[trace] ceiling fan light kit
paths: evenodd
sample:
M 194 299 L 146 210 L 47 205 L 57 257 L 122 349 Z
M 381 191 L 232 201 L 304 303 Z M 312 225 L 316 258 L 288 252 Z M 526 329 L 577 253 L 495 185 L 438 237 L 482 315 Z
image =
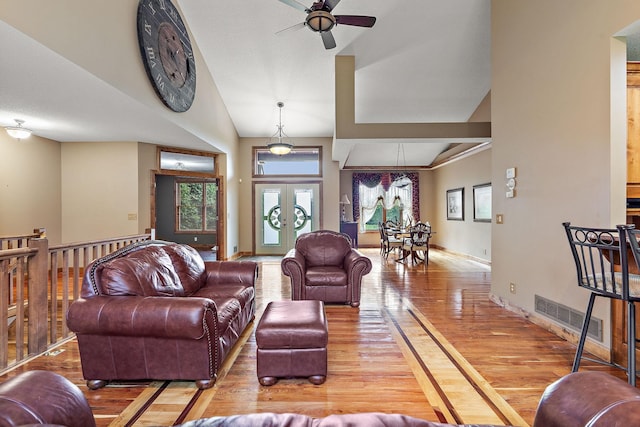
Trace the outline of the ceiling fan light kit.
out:
M 31 130 L 23 127 L 24 120 L 14 119 L 16 123 L 16 126 L 9 126 L 5 127 L 7 134 L 13 138 L 20 140 L 27 138 L 32 134 Z
M 319 32 L 324 32 L 329 31 L 336 25 L 336 20 L 333 15 L 325 11 L 319 10 L 317 11 L 313 11 L 308 14 L 306 20 L 306 25 L 314 31 Z
M 267 146 L 270 152 L 276 155 L 284 155 L 289 154 L 293 147 L 292 143 L 288 142 L 289 138 L 282 130 L 283 127 L 282 122 L 282 109 L 285 103 L 281 102 L 278 102 L 277 105 L 279 108 L 279 124 L 277 127 L 278 129 L 275 134 L 271 137 Z
M 377 18 L 371 16 L 351 15 L 332 15 L 331 11 L 336 7 L 340 0 L 320 0 L 315 2 L 308 8 L 297 0 L 280 0 L 281 2 L 299 10 L 303 11 L 308 14 L 304 22 L 289 28 L 297 29 L 298 27 L 305 26 L 316 32 L 320 33 L 324 45 L 326 49 L 331 49 L 336 47 L 336 43 L 331 31 L 337 24 L 372 28 Z

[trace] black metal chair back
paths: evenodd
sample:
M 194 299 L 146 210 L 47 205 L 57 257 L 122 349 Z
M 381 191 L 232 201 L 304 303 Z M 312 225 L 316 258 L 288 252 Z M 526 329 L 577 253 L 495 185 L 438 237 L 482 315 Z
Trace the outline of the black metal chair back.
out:
M 635 307 L 630 297 L 629 252 L 627 241 L 627 233 L 632 227 L 620 225 L 613 229 L 571 226 L 569 222 L 563 223 L 575 264 L 577 276 L 577 284 L 591 292 L 584 319 L 581 334 L 573 364 L 572 372 L 576 372 L 579 367 L 590 322 L 596 296 L 625 301 L 627 305 L 627 342 L 635 343 Z M 607 362 L 592 360 L 597 362 L 619 367 L 627 371 L 629 383 L 635 386 L 635 344 L 629 347 L 627 368 Z M 634 284 L 638 281 L 634 278 Z

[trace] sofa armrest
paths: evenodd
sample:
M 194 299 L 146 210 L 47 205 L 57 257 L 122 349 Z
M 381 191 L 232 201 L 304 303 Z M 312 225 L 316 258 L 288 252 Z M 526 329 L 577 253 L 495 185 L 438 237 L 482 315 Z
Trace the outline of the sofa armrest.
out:
M 96 425 L 91 409 L 81 390 L 74 384 L 63 376 L 50 371 L 37 370 L 24 372 L 0 384 L 0 425 L 30 425 L 34 424 L 61 425 L 72 427 L 92 427 Z
M 347 273 L 349 282 L 352 283 L 359 283 L 364 275 L 368 274 L 372 268 L 372 264 L 370 259 L 362 254 L 358 249 L 351 249 L 350 251 L 344 259 L 343 267 Z
M 624 426 L 640 425 L 640 391 L 610 374 L 594 371 L 583 371 L 569 374 L 554 382 L 546 388 L 540 400 L 532 427 L 568 427 L 625 425 Z
M 207 329 L 216 331 L 217 315 L 216 305 L 211 299 L 195 297 L 153 297 L 131 296 L 97 296 L 92 298 L 76 300 L 72 303 L 67 313 L 67 324 L 70 329 L 77 334 L 104 335 L 169 338 L 201 339 L 207 333 Z
M 244 283 L 248 286 L 255 286 L 255 282 L 258 274 L 258 264 L 253 261 L 207 261 L 205 264 L 205 271 L 206 277 L 204 286 L 210 286 L 218 283 L 231 284 L 240 284 Z
M 290 277 L 291 283 L 291 298 L 295 300 L 305 299 L 303 294 L 305 283 L 306 262 L 302 254 L 295 249 L 291 249 L 283 258 L 281 262 L 281 269 L 284 275 Z

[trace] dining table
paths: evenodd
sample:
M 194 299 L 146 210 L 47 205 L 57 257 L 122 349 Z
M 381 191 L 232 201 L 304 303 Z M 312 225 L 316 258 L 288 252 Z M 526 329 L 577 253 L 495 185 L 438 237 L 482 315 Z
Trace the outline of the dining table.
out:
M 396 262 L 403 263 L 408 257 L 412 255 L 412 251 L 404 249 L 404 244 L 410 244 L 411 234 L 411 227 L 407 228 L 399 228 L 394 230 L 393 233 L 394 237 L 402 241 L 403 242 L 403 246 L 401 249 L 401 256 L 395 260 Z M 424 258 L 420 257 L 416 252 L 415 257 L 421 260 L 424 260 Z M 430 231 L 429 234 L 430 236 L 436 233 L 435 231 Z M 409 242 L 406 241 L 409 240 Z

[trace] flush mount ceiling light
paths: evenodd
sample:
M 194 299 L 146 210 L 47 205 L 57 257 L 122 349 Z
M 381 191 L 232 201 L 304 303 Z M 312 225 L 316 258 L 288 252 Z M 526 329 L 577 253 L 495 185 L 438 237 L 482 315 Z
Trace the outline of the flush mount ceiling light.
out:
M 28 138 L 32 134 L 31 130 L 23 127 L 24 120 L 14 119 L 17 125 L 15 126 L 11 126 L 5 127 L 6 132 L 12 137 L 18 139 L 23 139 Z
M 278 155 L 285 155 L 289 153 L 294 146 L 289 142 L 289 138 L 282 130 L 283 127 L 282 122 L 282 109 L 284 105 L 283 102 L 278 102 L 277 105 L 280 109 L 279 114 L 279 125 L 277 126 L 278 130 L 276 132 L 270 139 L 267 147 L 271 153 Z

